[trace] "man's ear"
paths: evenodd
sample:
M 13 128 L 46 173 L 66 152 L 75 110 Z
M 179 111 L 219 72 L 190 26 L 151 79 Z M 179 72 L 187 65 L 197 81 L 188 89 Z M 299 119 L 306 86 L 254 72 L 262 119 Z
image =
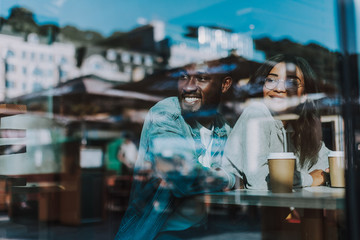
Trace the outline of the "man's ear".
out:
M 225 77 L 222 81 L 222 92 L 223 94 L 227 92 L 231 86 L 232 85 L 232 81 L 233 81 L 231 77 L 229 76 Z

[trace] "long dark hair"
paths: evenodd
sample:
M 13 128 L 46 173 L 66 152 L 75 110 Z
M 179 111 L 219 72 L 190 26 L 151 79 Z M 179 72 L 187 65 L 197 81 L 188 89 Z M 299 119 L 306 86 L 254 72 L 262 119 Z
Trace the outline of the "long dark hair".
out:
M 315 102 L 312 100 L 307 100 L 301 104 L 294 110 L 300 117 L 296 120 L 288 122 L 293 126 L 294 132 L 291 137 L 292 142 L 299 155 L 301 168 L 308 166 L 308 170 L 318 161 L 318 154 L 321 147 L 322 134 L 320 117 L 319 116 Z M 249 81 L 250 97 L 263 97 L 263 92 L 264 78 L 268 76 L 268 75 L 275 65 L 282 62 L 295 64 L 301 71 L 303 73 L 305 85 L 304 92 L 306 94 L 318 92 L 317 82 L 317 76 L 306 60 L 300 57 L 289 55 L 280 54 L 270 58 L 262 64 Z

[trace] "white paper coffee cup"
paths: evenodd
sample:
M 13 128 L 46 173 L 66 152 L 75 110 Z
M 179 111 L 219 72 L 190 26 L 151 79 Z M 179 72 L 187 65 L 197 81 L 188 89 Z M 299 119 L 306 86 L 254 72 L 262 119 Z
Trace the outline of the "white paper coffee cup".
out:
M 287 193 L 292 192 L 293 182 L 294 171 L 296 158 L 293 152 L 275 152 L 269 154 L 267 158 L 268 162 L 270 178 L 270 187 L 272 192 L 277 193 Z
M 345 187 L 345 165 L 344 152 L 342 151 L 331 151 L 328 156 L 329 165 L 330 173 L 330 177 L 331 187 Z

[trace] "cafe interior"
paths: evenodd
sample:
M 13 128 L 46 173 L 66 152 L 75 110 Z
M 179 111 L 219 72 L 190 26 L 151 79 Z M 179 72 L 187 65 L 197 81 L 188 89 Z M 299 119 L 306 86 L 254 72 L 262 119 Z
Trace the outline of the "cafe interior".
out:
M 279 54 L 297 55 L 307 60 L 317 76 L 318 93 L 309 95 L 318 108 L 322 140 L 327 149 L 336 155 L 329 155 L 329 169 L 324 170 L 330 180 L 320 186 L 291 187 L 290 192 L 251 189 L 239 177 L 231 190 L 223 192 L 208 192 L 194 195 L 192 199 L 205 205 L 208 220 L 206 231 L 194 235 L 190 239 L 228 239 L 232 238 L 253 239 L 360 239 L 360 212 L 359 207 L 360 161 L 360 86 L 359 56 L 360 48 L 360 6 L 355 0 L 307 1 L 277 1 L 277 7 L 264 1 L 236 2 L 225 0 L 202 2 L 184 2 L 154 3 L 145 15 L 146 4 L 141 0 L 121 4 L 113 2 L 110 8 L 96 0 L 89 1 L 89 12 L 83 12 L 87 19 L 93 14 L 103 18 L 112 18 L 113 34 L 105 35 L 105 21 L 103 29 L 90 20 L 87 28 L 72 12 L 64 13 L 72 8 L 78 11 L 87 4 L 83 1 L 59 4 L 49 2 L 41 6 L 33 0 L 12 5 L 5 0 L 0 21 L 1 86 L 0 119 L 0 239 L 114 239 L 128 205 L 143 125 L 150 108 L 163 99 L 178 95 L 178 79 L 173 76 L 189 64 L 212 60 L 230 61 L 236 66 L 232 73 L 233 85 L 223 97 L 219 111 L 232 128 L 251 103 L 250 98 L 254 93 L 249 81 L 266 59 Z M 55 44 L 63 44 L 74 50 L 69 60 L 53 65 L 57 76 L 52 80 L 45 70 L 33 77 L 29 74 L 31 63 L 40 68 L 52 67 L 51 63 L 41 60 L 43 50 L 62 53 Z M 132 19 L 118 16 L 112 12 L 121 8 L 132 12 L 139 19 L 126 30 L 124 21 Z M 277 118 L 283 121 L 298 119 L 298 115 L 283 111 Z M 40 58 L 24 61 L 25 51 L 15 49 L 29 49 Z M 32 81 L 42 88 L 26 88 L 24 83 Z M 171 16 L 164 10 L 169 7 L 176 9 L 177 16 Z M 341 160 L 336 171 L 331 159 Z M 55 16 L 50 16 L 46 9 L 56 9 Z M 338 185 L 334 176 L 337 172 L 341 176 Z M 23 36 L 38 36 L 38 40 L 32 40 Z M 30 15 L 33 22 L 23 23 Z M 18 42 L 9 38 L 26 39 Z M 190 4 L 189 10 L 183 7 Z

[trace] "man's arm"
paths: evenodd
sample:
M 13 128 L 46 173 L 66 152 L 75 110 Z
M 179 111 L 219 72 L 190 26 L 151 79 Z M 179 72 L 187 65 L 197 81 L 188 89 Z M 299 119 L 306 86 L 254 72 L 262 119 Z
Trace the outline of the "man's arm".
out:
M 235 177 L 221 169 L 212 169 L 204 167 L 198 162 L 194 144 L 189 128 L 186 124 L 181 116 L 177 117 L 163 112 L 160 113 L 150 113 L 149 120 L 149 147 L 148 151 L 149 157 L 154 161 L 154 170 L 167 184 L 175 195 L 179 197 L 202 193 L 212 191 L 220 191 L 233 186 Z

